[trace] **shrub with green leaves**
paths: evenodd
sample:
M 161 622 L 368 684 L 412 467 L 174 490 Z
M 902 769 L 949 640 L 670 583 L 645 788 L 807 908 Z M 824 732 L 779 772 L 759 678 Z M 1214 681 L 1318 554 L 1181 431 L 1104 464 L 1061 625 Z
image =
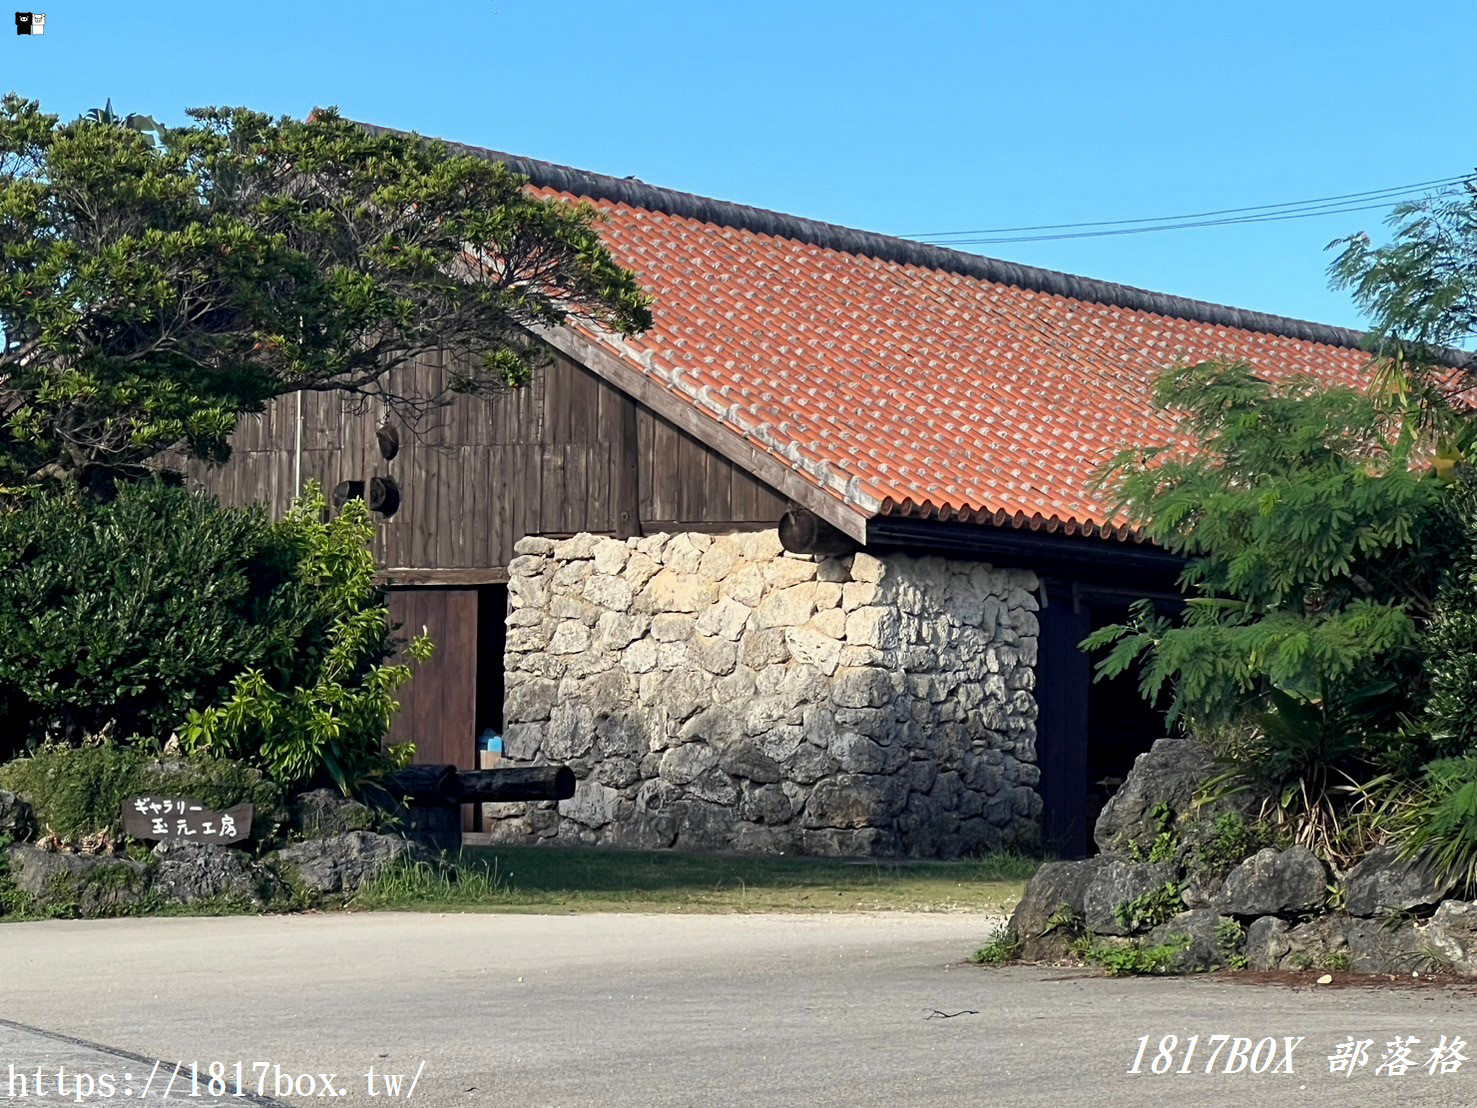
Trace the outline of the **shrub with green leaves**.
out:
M 108 734 L 121 741 L 168 738 L 191 708 L 214 702 L 245 667 L 268 665 L 290 672 L 295 644 L 313 631 L 315 598 L 295 580 L 291 552 L 262 511 L 228 509 L 214 500 L 157 481 L 122 487 L 112 503 L 95 503 L 72 494 L 44 494 L 0 515 L 0 758 L 44 741 L 78 744 L 85 736 Z
M 392 645 L 382 589 L 374 581 L 375 568 L 370 549 L 374 529 L 363 500 L 350 500 L 338 516 L 323 523 L 327 503 L 315 485 L 296 504 L 276 530 L 293 554 L 296 576 L 316 600 L 312 634 L 297 640 L 295 673 L 287 680 L 265 667 L 250 667 L 235 678 L 222 701 L 189 713 L 180 734 L 185 750 L 244 759 L 262 766 L 274 779 L 287 785 L 301 784 L 323 773 L 346 792 L 371 773 L 407 762 L 412 751 L 405 746 L 382 752 L 382 739 L 398 706 L 394 693 L 412 676 L 408 664 L 387 664 Z M 410 658 L 421 662 L 431 656 L 431 643 L 422 635 L 409 643 Z
M 48 743 L 78 747 L 91 738 L 157 751 L 176 733 L 188 752 L 238 758 L 289 787 L 320 779 L 345 787 L 388 763 L 379 747 L 410 668 L 386 662 L 396 646 L 373 574 L 368 509 L 356 500 L 330 520 L 321 490 L 311 486 L 285 519 L 274 524 L 261 509 L 237 509 L 161 481 L 120 485 L 115 499 L 103 503 L 71 493 L 43 493 L 0 515 L 0 740 L 0 759 Z M 409 647 L 412 658 L 428 657 L 431 644 L 419 639 Z
M 1294 379 L 1275 386 L 1244 365 L 1207 363 L 1168 371 L 1156 384 L 1156 404 L 1180 413 L 1182 430 L 1197 444 L 1188 452 L 1175 446 L 1129 450 L 1116 457 L 1107 476 L 1119 492 L 1120 508 L 1148 539 L 1188 558 L 1181 582 L 1189 597 L 1183 622 L 1177 627 L 1141 606 L 1137 623 L 1106 628 L 1087 639 L 1088 648 L 1113 647 L 1098 668 L 1110 677 L 1143 660 L 1142 686 L 1146 696 L 1169 690 L 1171 720 L 1185 716 L 1211 725 L 1275 709 L 1274 691 L 1333 715 L 1367 685 L 1405 677 L 1417 659 L 1417 620 L 1429 613 L 1441 547 L 1435 536 L 1441 487 L 1428 472 L 1411 467 L 1413 441 L 1375 398 L 1358 391 Z M 1403 699 L 1393 686 L 1383 706 L 1392 710 Z
M 1424 767 L 1416 787 L 1401 788 L 1397 781 L 1387 791 L 1387 806 L 1407 854 L 1420 856 L 1439 872 L 1470 886 L 1477 885 L 1477 474 L 1465 465 L 1459 469 L 1448 495 L 1445 517 L 1455 542 L 1455 553 L 1440 583 L 1435 614 L 1428 627 L 1426 669 L 1432 689 L 1421 721 L 1438 756 Z
M 1438 754 L 1455 757 L 1477 749 L 1477 473 L 1464 465 L 1448 492 L 1445 516 L 1455 548 L 1451 563 L 1445 570 L 1437 596 L 1436 610 L 1428 628 L 1428 673 L 1431 693 L 1424 719 Z

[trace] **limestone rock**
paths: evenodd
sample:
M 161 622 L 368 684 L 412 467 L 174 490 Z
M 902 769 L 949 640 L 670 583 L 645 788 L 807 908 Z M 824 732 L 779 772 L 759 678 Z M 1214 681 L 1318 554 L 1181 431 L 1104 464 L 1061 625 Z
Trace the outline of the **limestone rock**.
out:
M 1430 950 L 1455 972 L 1470 976 L 1477 975 L 1477 902 L 1449 900 L 1439 906 L 1424 933 Z
M 0 790 L 0 837 L 6 837 L 14 841 L 23 841 L 29 838 L 35 828 L 31 807 L 13 793 Z
M 899 797 L 897 788 L 889 779 L 856 775 L 843 774 L 815 785 L 806 807 L 806 826 L 812 828 L 858 829 L 885 823 L 890 815 L 901 809 L 904 797 Z
M 735 643 L 743 633 L 751 614 L 750 609 L 736 600 L 726 597 L 707 608 L 698 616 L 695 626 L 699 634 L 718 637 Z
M 1081 928 L 1087 889 L 1105 863 L 1100 857 L 1075 861 L 1047 862 L 1039 868 L 1028 883 L 1007 927 L 1021 945 L 1021 958 L 1026 961 L 1052 961 L 1066 957 Z
M 900 620 L 896 610 L 888 607 L 875 606 L 855 609 L 846 618 L 846 639 L 849 644 L 882 647 L 892 643 L 898 634 Z
M 1369 917 L 1390 913 L 1417 910 L 1439 904 L 1454 885 L 1452 881 L 1441 881 L 1431 867 L 1402 859 L 1394 846 L 1384 845 L 1372 850 L 1350 869 L 1345 879 L 1346 892 L 1345 907 L 1349 915 Z
M 745 791 L 739 802 L 738 813 L 742 819 L 768 825 L 784 824 L 794 815 L 794 804 L 780 785 L 770 784 L 751 788 Z
M 612 575 L 621 573 L 625 568 L 632 552 L 625 542 L 604 537 L 595 544 L 593 555 L 594 568 L 597 574 Z
M 1212 909 L 1197 909 L 1180 913 L 1150 931 L 1146 940 L 1149 945 L 1173 944 L 1182 948 L 1165 968 L 1170 973 L 1190 973 L 1211 971 L 1226 966 L 1237 951 L 1224 948 L 1221 938 L 1221 926 L 1228 920 Z
M 1281 937 L 1287 942 L 1287 950 L 1276 968 L 1299 970 L 1327 967 L 1348 958 L 1348 945 L 1345 937 L 1349 918 L 1341 914 L 1328 914 L 1290 928 Z
M 525 536 L 514 543 L 514 554 L 543 557 L 552 553 L 556 546 L 555 541 L 535 536 Z
M 429 861 L 429 852 L 403 838 L 355 830 L 341 835 L 294 845 L 276 853 L 273 858 L 289 867 L 307 891 L 318 896 L 332 897 L 353 895 L 368 880 L 387 866 L 402 860 Z
M 771 592 L 760 601 L 754 612 L 754 626 L 761 629 L 768 628 L 797 627 L 807 622 L 816 611 L 815 585 L 810 583 L 793 585 Z
M 290 808 L 291 825 L 297 838 L 312 839 L 330 837 L 352 831 L 371 830 L 375 822 L 373 811 L 367 806 L 334 790 L 322 788 L 299 794 L 293 801 Z
M 534 722 L 548 719 L 554 703 L 557 687 L 553 681 L 539 678 L 521 680 L 510 687 L 506 699 L 506 714 L 509 721 L 522 722 Z
M 718 754 L 704 743 L 690 742 L 670 749 L 662 756 L 659 773 L 663 781 L 676 785 L 688 785 L 715 766 L 718 760 Z
M 1344 930 L 1344 939 L 1348 953 L 1350 971 L 1358 973 L 1395 973 L 1407 975 L 1413 972 L 1428 972 L 1435 967 L 1432 948 L 1428 943 L 1423 929 L 1412 920 L 1389 924 L 1381 920 L 1349 918 Z
M 153 878 L 154 891 L 170 902 L 188 904 L 218 898 L 239 903 L 260 904 L 261 876 L 241 850 L 223 846 L 184 842 L 160 842 L 152 852 L 158 863 Z
M 784 776 L 784 769 L 778 762 L 761 751 L 752 740 L 742 740 L 731 744 L 723 752 L 719 764 L 726 773 L 762 784 L 769 784 L 781 781 Z
M 1125 922 L 1119 918 L 1119 909 L 1147 894 L 1157 893 L 1174 880 L 1175 868 L 1170 863 L 1142 863 L 1108 859 L 1096 871 L 1083 897 L 1083 914 L 1087 928 L 1095 934 L 1124 935 L 1132 933 L 1132 920 Z
M 661 569 L 646 585 L 636 602 L 636 607 L 642 611 L 658 613 L 697 613 L 713 601 L 713 586 L 699 577 L 678 573 L 669 566 Z
M 876 583 L 882 581 L 886 572 L 886 564 L 880 559 L 864 552 L 858 552 L 853 557 L 850 575 L 853 581 L 860 582 Z
M 726 807 L 733 805 L 739 799 L 740 791 L 738 786 L 734 781 L 722 768 L 715 766 L 693 779 L 687 786 L 688 795 L 711 804 Z
M 1196 788 L 1215 773 L 1209 750 L 1189 739 L 1167 738 L 1155 741 L 1150 750 L 1138 756 L 1127 778 L 1105 805 L 1094 827 L 1094 839 L 1100 851 L 1110 854 L 1124 854 L 1131 842 L 1145 852 L 1151 847 L 1161 828 L 1156 812 L 1163 804 L 1178 815 L 1190 810 Z
M 1259 918 L 1246 928 L 1245 953 L 1248 969 L 1263 971 L 1277 969 L 1291 950 L 1291 943 L 1288 936 L 1291 925 L 1277 916 L 1268 915 Z
M 1327 875 L 1323 865 L 1311 851 L 1301 845 L 1282 851 L 1267 847 L 1230 871 L 1220 892 L 1213 900 L 1214 906 L 1226 914 L 1249 917 L 1313 910 L 1321 906 L 1327 899 Z
M 890 675 L 882 669 L 846 667 L 837 671 L 833 680 L 831 697 L 837 705 L 844 707 L 877 707 L 887 703 L 893 692 Z
M 786 554 L 765 564 L 763 571 L 766 583 L 772 588 L 783 588 L 804 582 L 813 581 L 817 578 L 817 564 L 806 557 Z
M 619 797 L 618 792 L 613 788 L 586 780 L 577 783 L 574 796 L 567 800 L 559 802 L 558 808 L 561 815 L 581 825 L 594 828 L 603 827 L 615 819 Z
M 584 597 L 592 603 L 613 612 L 625 612 L 630 609 L 633 599 L 633 591 L 631 585 L 620 577 L 596 573 L 586 581 L 583 592 Z
M 897 770 L 906 758 L 906 754 L 900 746 L 893 745 L 884 747 L 869 737 L 853 732 L 844 732 L 832 743 L 830 749 L 836 757 L 842 771 L 846 773 L 869 774 L 891 773 Z
M 30 845 L 16 844 L 7 849 L 10 877 L 16 887 L 31 899 L 33 907 L 45 913 L 73 915 L 88 918 L 128 914 L 140 905 L 148 893 L 149 879 L 147 867 L 131 859 L 100 855 L 89 855 L 47 851 Z
M 834 674 L 839 665 L 843 645 L 837 638 L 826 635 L 807 626 L 787 628 L 784 633 L 785 640 L 791 654 L 799 661 L 813 665 L 828 676 Z
M 577 561 L 592 558 L 598 538 L 592 534 L 582 533 L 567 539 L 554 542 L 551 553 L 555 560 L 561 562 Z

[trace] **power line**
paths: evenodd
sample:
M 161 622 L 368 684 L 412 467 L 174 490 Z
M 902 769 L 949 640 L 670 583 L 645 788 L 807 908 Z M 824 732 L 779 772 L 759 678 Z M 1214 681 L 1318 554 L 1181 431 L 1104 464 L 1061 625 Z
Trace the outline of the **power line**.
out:
M 1216 216 L 1232 216 L 1244 213 L 1266 213 L 1261 217 L 1248 217 L 1246 221 L 1252 222 L 1294 214 L 1319 215 L 1381 207 L 1405 195 L 1429 188 L 1455 185 L 1473 180 L 1472 173 L 1458 176 L 1335 196 L 1159 217 L 996 228 L 906 235 L 900 237 L 922 240 L 943 240 L 975 235 L 1001 235 L 1040 231 L 1073 230 L 1080 228 L 1111 228 L 1150 224 L 1161 225 L 1145 229 L 1152 230 L 1235 223 L 1243 220 L 1216 220 L 1206 223 L 1175 222 L 1207 219 Z M 1350 201 L 1379 198 L 1383 203 L 1356 207 L 1349 206 Z M 1043 238 L 1086 237 L 1074 235 L 1043 236 Z M 1027 239 L 1006 239 L 998 241 L 1031 241 Z M 1112 232 L 1100 231 L 1092 234 L 1106 234 Z
M 1261 223 L 1374 210 L 1388 209 L 1388 200 L 1376 204 L 1356 205 L 1311 212 L 1298 212 L 1287 214 L 1271 214 L 1214 220 L 1205 220 L 1093 231 L 1054 234 L 960 239 L 937 244 L 947 246 L 1030 242 L 1109 237 L 1150 233 L 1162 231 Z
M 1107 237 L 1219 226 L 1252 224 L 1373 210 L 1388 210 L 1389 198 L 1378 203 L 1328 208 L 1320 210 L 1286 213 L 1276 213 L 1215 220 L 1205 220 L 1093 231 L 1055 234 L 956 239 L 931 244 L 950 247 L 972 245 L 1050 241 Z M 1454 195 L 1456 190 L 1447 190 L 1429 194 L 1434 197 Z

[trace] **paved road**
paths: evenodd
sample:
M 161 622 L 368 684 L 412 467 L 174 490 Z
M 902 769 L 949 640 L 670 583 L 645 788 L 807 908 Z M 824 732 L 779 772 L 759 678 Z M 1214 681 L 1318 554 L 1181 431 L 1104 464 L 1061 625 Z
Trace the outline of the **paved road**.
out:
M 466 1105 L 1235 1105 L 1273 1095 L 1279 1104 L 1437 1105 L 1477 1102 L 1477 1057 L 1453 1074 L 1374 1075 L 1387 1039 L 1416 1035 L 1420 1063 L 1443 1033 L 1477 1044 L 1477 996 L 1453 990 L 1273 989 L 1217 979 L 1116 981 L 1037 969 L 983 970 L 960 963 L 995 922 L 980 916 L 896 914 L 827 916 L 570 916 L 361 914 L 227 919 L 75 922 L 0 926 L 0 1018 L 169 1062 L 224 1063 L 270 1061 L 291 1077 L 331 1072 L 349 1096 L 332 1101 L 285 1092 L 282 1103 L 386 1105 L 393 1097 L 366 1097 L 366 1072 L 404 1074 L 401 1099 L 419 1068 L 413 1102 L 431 1107 Z M 1212 1034 L 1276 1039 L 1302 1035 L 1291 1075 L 1204 1075 Z M 0 1023 L 0 1103 L 12 1058 L 118 1069 L 129 1063 Z M 1151 1036 L 1145 1070 L 1164 1034 L 1202 1035 L 1188 1076 L 1127 1075 L 1142 1035 Z M 1330 1077 L 1326 1055 L 1350 1034 L 1374 1041 L 1368 1064 L 1351 1078 Z M 979 1013 L 926 1019 L 928 1011 Z

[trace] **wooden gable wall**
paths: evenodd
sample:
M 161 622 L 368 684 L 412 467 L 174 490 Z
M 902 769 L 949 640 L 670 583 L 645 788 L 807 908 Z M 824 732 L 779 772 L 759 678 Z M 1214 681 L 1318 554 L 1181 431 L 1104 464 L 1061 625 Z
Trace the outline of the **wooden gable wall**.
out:
M 584 531 L 630 535 L 678 529 L 718 529 L 773 525 L 789 504 L 785 497 L 561 353 L 524 388 L 490 399 L 464 397 L 426 417 L 416 433 L 402 425 L 400 453 L 388 462 L 380 456 L 375 437 L 380 410 L 328 392 L 301 394 L 301 477 L 331 489 L 341 481 L 390 475 L 400 484 L 401 508 L 378 528 L 376 559 L 393 581 L 457 584 L 501 581 L 515 541 L 529 534 L 561 535 Z M 231 503 L 263 501 L 280 513 L 293 497 L 299 398 L 283 397 L 258 416 L 245 417 L 233 438 L 233 459 L 221 469 L 193 466 L 193 478 Z M 412 366 L 403 389 L 430 392 L 449 369 L 437 361 Z

